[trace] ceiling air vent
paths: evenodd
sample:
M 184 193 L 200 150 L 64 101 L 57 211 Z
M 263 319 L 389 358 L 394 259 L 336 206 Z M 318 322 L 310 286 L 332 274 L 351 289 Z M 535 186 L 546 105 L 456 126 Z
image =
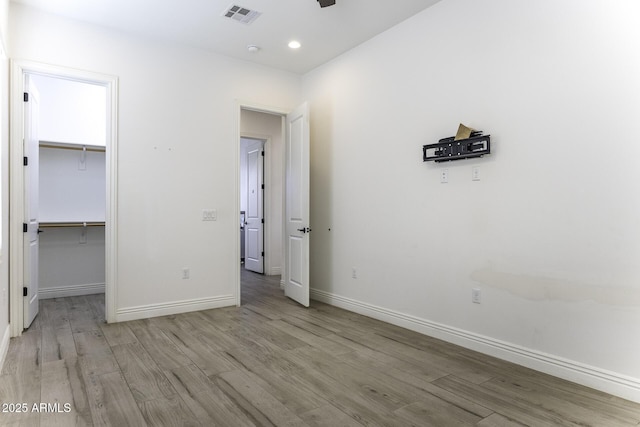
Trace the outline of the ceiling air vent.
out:
M 258 18 L 262 13 L 257 11 L 248 9 L 241 6 L 236 5 L 232 5 L 223 12 L 223 16 L 237 21 L 246 24 L 250 24 Z

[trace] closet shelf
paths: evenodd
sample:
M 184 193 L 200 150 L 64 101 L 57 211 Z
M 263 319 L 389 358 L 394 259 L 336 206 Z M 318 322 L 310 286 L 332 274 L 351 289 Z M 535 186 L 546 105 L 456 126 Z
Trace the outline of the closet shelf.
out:
M 105 226 L 105 221 L 98 221 L 96 222 L 43 222 L 39 223 L 39 228 L 52 228 L 73 227 L 96 227 Z
M 61 149 L 82 151 L 84 150 L 88 151 L 97 152 L 105 152 L 107 147 L 87 144 L 66 143 L 49 141 L 40 141 L 39 144 L 40 148 L 44 148 Z

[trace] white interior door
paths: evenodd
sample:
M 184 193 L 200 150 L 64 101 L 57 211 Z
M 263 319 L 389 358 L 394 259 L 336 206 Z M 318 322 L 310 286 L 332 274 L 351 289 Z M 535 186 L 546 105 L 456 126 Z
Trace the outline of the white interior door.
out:
M 309 305 L 309 234 L 311 230 L 309 213 L 310 173 L 310 140 L 308 103 L 304 103 L 286 117 L 287 131 L 285 153 L 285 264 L 284 283 L 285 295 L 306 307 Z
M 245 269 L 260 273 L 264 273 L 264 233 L 263 198 L 264 188 L 263 167 L 264 163 L 263 151 L 264 141 L 257 140 L 248 147 L 246 155 L 247 173 L 247 202 L 245 216 Z
M 24 298 L 24 329 L 28 328 L 37 314 L 39 305 L 38 292 L 39 276 L 38 278 L 39 232 L 38 206 L 39 194 L 39 140 L 38 136 L 39 118 L 39 92 L 27 74 L 25 80 L 25 108 L 25 124 L 24 155 L 26 159 L 24 171 L 25 177 L 25 217 L 26 231 L 24 235 L 24 287 L 26 291 Z

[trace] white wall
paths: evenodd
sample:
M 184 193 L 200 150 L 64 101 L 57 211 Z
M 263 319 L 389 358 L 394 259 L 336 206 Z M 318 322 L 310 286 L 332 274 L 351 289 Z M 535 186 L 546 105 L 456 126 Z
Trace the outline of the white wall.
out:
M 104 221 L 106 208 L 105 152 L 71 150 L 65 149 L 40 147 L 39 186 L 39 214 L 40 222 L 91 222 Z M 82 169 L 78 166 L 84 160 Z
M 41 112 L 39 128 L 39 139 L 43 141 L 102 146 L 106 146 L 106 110 L 107 104 L 106 87 L 85 83 L 35 75 L 31 77 L 41 95 L 40 108 Z
M 266 241 L 265 247 L 267 266 L 266 275 L 277 275 L 281 274 L 283 254 L 282 238 L 283 210 L 284 166 L 284 137 L 282 133 L 282 116 L 248 110 L 242 110 L 241 117 L 241 135 L 263 138 L 269 141 L 265 149 L 265 211 L 266 225 L 265 229 Z
M 322 299 L 640 401 L 640 211 L 637 125 L 640 108 L 640 56 L 630 53 L 640 51 L 640 5 L 634 1 L 577 1 L 446 0 L 303 77 L 304 97 L 311 101 L 312 147 L 312 296 Z M 492 135 L 492 154 L 482 159 L 438 164 L 421 162 L 421 146 L 454 134 L 460 122 Z M 471 304 L 471 289 L 482 289 L 482 304 Z M 471 166 L 479 166 L 481 181 L 471 181 Z M 440 170 L 449 170 L 449 184 L 439 184 Z M 352 267 L 358 270 L 358 279 L 351 279 Z
M 140 39 L 41 13 L 20 5 L 11 4 L 11 56 L 52 64 L 119 76 L 118 182 L 117 279 L 117 315 L 120 320 L 206 307 L 235 304 L 237 261 L 233 249 L 238 244 L 236 208 L 238 99 L 286 108 L 297 105 L 300 92 L 300 76 L 227 58 L 201 50 Z M 217 209 L 218 219 L 214 222 L 201 222 L 202 209 Z M 190 268 L 190 280 L 182 279 L 182 268 Z

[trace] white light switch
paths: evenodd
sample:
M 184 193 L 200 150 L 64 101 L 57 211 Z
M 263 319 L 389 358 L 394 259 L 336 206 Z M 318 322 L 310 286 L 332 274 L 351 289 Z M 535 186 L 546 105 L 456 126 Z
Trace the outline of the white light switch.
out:
M 207 210 L 203 210 L 202 213 L 202 221 L 216 221 L 217 219 L 217 210 L 213 209 L 209 209 Z

